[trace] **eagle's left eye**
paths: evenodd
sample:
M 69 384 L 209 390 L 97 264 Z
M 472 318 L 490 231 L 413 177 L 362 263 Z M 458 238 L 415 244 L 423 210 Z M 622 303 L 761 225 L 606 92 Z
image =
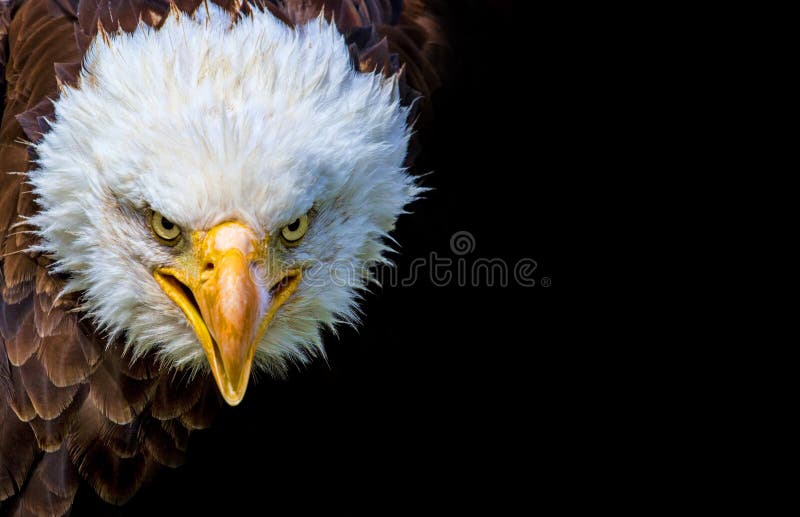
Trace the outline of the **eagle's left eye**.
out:
M 296 245 L 305 234 L 308 228 L 308 215 L 303 215 L 282 229 L 281 234 L 284 242 L 288 245 Z
M 170 246 L 176 246 L 180 240 L 181 234 L 181 228 L 158 212 L 153 211 L 150 215 L 150 225 L 153 233 L 157 240 L 163 244 Z

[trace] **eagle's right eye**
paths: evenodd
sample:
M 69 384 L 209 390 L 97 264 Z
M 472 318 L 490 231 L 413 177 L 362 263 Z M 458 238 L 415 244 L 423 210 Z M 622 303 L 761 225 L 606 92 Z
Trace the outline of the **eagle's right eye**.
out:
M 170 246 L 175 246 L 180 242 L 181 234 L 181 230 L 179 226 L 167 219 L 161 214 L 158 212 L 152 211 L 150 215 L 150 226 L 153 234 L 160 243 Z

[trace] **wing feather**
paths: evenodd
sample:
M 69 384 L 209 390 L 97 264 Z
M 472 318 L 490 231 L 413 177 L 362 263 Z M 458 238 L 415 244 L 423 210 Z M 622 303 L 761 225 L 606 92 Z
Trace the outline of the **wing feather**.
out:
M 69 471 L 71 466 L 61 462 L 65 459 L 57 450 L 50 454 L 46 454 L 42 460 L 36 465 L 30 479 L 26 484 L 26 489 L 19 502 L 20 507 L 39 517 L 59 517 L 64 515 L 69 511 L 77 485 L 69 486 Z M 48 482 L 60 490 L 58 491 L 52 490 Z M 65 495 L 59 495 L 59 491 Z
M 54 494 L 60 497 L 67 498 L 73 497 L 78 488 L 79 482 L 77 470 L 70 460 L 66 445 L 62 445 L 60 449 L 52 453 L 45 454 L 39 466 L 40 478 L 47 488 Z
M 92 365 L 83 350 L 81 343 L 85 338 L 77 327 L 75 314 L 66 315 L 60 309 L 54 309 L 51 313 L 42 318 L 43 324 L 36 329 L 41 341 L 38 353 L 47 376 L 54 385 L 60 387 L 65 387 L 82 383 L 97 367 L 97 361 Z M 53 325 L 53 320 L 59 323 Z
M 17 321 L 21 324 L 16 328 L 14 333 L 6 336 L 6 351 L 10 362 L 13 366 L 20 367 L 27 362 L 30 357 L 37 351 L 36 334 L 34 324 L 34 312 L 31 310 L 33 297 L 29 297 L 27 305 L 30 309 Z
M 18 368 L 11 366 L 8 379 L 10 383 L 11 390 L 6 400 L 9 406 L 21 421 L 28 422 L 37 416 L 34 408 L 28 396 L 22 380 L 21 374 Z
M 33 477 L 38 480 L 49 493 L 65 502 L 72 500 L 79 486 L 79 479 L 77 470 L 70 460 L 66 446 L 62 445 L 57 451 L 45 454 L 37 466 Z
M 152 397 L 155 390 L 155 383 L 150 381 L 139 381 L 123 374 L 120 365 L 121 357 L 111 354 L 107 354 L 102 362 L 90 378 L 89 382 L 90 388 L 89 397 L 92 403 L 103 415 L 116 424 L 128 424 L 141 412 Z
M 176 443 L 167 431 L 161 426 L 159 420 L 151 419 L 146 421 L 143 434 L 144 440 L 144 446 L 147 453 L 153 460 L 160 464 L 171 468 L 175 468 L 183 464 L 185 459 L 184 451 L 177 447 Z
M 59 416 L 71 404 L 80 386 L 76 385 L 59 388 L 51 382 L 41 362 L 33 358 L 23 364 L 20 368 L 23 384 L 38 416 L 45 420 L 52 420 Z
M 38 416 L 30 421 L 29 424 L 34 433 L 38 445 L 40 449 L 46 452 L 53 452 L 61 448 L 63 442 L 69 430 L 75 416 L 82 406 L 85 400 L 88 390 L 86 386 L 82 385 L 67 408 L 55 418 L 50 420 L 45 420 Z
M 8 498 L 15 494 L 23 485 L 34 462 L 36 453 L 35 442 L 30 426 L 17 418 L 8 405 L 0 405 L 0 452 L 0 501 Z
M 216 416 L 221 406 L 221 398 L 216 387 L 211 379 L 207 378 L 202 381 L 203 387 L 203 393 L 197 402 L 190 410 L 180 416 L 180 421 L 183 426 L 190 431 L 209 428 Z
M 34 281 L 38 264 L 26 255 L 22 254 L 15 244 L 10 244 L 16 242 L 14 238 L 8 237 L 6 240 L 6 255 L 3 264 L 5 283 L 3 290 L 3 297 L 7 303 L 13 304 L 18 303 L 26 298 L 32 293 L 35 286 Z
M 122 456 L 118 452 L 127 439 L 136 440 L 117 429 L 111 428 L 106 417 L 91 404 L 84 404 L 75 420 L 74 431 L 67 436 L 67 443 L 70 456 L 73 462 L 78 468 L 81 477 L 88 482 L 99 496 L 109 502 L 116 504 L 124 503 L 135 494 L 143 481 L 150 466 L 148 461 L 143 455 L 134 453 L 128 454 L 129 447 L 122 447 L 126 453 Z M 134 441 L 130 448 L 134 450 L 138 450 L 138 444 Z M 108 442 L 109 433 L 116 434 Z
M 197 403 L 204 391 L 203 383 L 189 381 L 183 376 L 178 376 L 174 379 L 170 376 L 164 376 L 159 382 L 153 399 L 153 403 L 150 409 L 150 414 L 157 419 L 162 420 L 168 420 L 177 418 L 184 414 L 193 408 Z

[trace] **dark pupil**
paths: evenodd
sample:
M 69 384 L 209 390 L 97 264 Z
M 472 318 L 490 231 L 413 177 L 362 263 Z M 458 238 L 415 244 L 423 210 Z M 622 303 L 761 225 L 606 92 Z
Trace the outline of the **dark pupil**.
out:
M 299 218 L 287 226 L 287 228 L 290 232 L 294 232 L 297 231 L 300 225 L 300 220 Z
M 174 224 L 170 221 L 162 217 L 162 224 L 161 222 L 162 227 L 166 230 L 171 230 L 174 226 Z

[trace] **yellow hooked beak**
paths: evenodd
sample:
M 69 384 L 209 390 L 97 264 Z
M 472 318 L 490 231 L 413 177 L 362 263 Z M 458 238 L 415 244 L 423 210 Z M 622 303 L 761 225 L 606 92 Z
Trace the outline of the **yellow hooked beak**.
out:
M 253 360 L 258 343 L 278 310 L 298 287 L 302 274 L 300 270 L 285 271 L 276 278 L 268 279 L 266 284 L 256 279 L 257 264 L 269 264 L 267 247 L 259 243 L 253 231 L 239 222 L 228 222 L 219 225 L 206 232 L 193 232 L 192 237 L 192 255 L 184 258 L 179 266 L 159 268 L 154 272 L 155 279 L 167 295 L 181 308 L 195 332 L 207 356 L 214 378 L 225 401 L 232 406 L 239 404 L 243 398 L 247 387 Z

